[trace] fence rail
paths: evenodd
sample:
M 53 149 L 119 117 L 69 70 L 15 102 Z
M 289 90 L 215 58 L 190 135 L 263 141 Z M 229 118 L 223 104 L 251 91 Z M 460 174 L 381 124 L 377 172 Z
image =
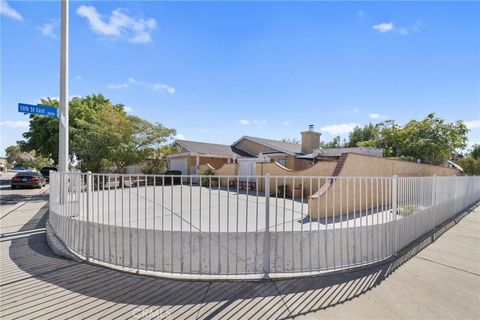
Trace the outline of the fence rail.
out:
M 389 258 L 417 238 L 480 199 L 480 177 L 346 177 L 238 176 L 178 176 L 132 175 L 50 172 L 50 222 L 56 234 L 72 252 L 85 259 L 118 267 L 178 276 L 187 275 L 247 278 L 325 272 L 369 264 Z

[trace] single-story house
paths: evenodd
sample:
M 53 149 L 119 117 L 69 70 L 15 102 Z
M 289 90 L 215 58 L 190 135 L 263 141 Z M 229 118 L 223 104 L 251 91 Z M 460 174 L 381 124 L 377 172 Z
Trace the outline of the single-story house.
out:
M 209 164 L 215 168 L 219 168 L 226 163 L 235 163 L 240 160 L 245 161 L 249 159 L 256 161 L 259 159 L 270 162 L 277 162 L 285 167 L 289 169 L 296 170 L 306 169 L 316 162 L 324 160 L 337 160 L 341 154 L 350 152 L 383 157 L 383 150 L 374 148 L 334 148 L 324 149 L 320 148 L 320 139 L 321 133 L 314 131 L 313 125 L 309 125 L 309 129 L 300 133 L 302 138 L 300 143 L 293 143 L 263 138 L 248 136 L 243 136 L 231 145 L 218 144 L 184 140 L 175 140 L 174 144 L 179 150 L 175 153 L 167 156 L 169 164 L 169 170 L 177 170 L 182 172 L 182 174 L 198 174 L 199 166 L 205 164 Z
M 235 148 L 234 146 L 219 144 L 201 142 L 184 140 L 175 140 L 173 144 L 179 150 L 175 153 L 167 156 L 168 162 L 168 169 L 181 171 L 185 175 L 191 174 L 192 175 L 199 174 L 198 169 L 201 164 L 209 164 L 216 168 L 220 167 L 226 163 L 235 163 L 238 158 L 251 157 L 251 155 L 246 153 L 241 150 Z

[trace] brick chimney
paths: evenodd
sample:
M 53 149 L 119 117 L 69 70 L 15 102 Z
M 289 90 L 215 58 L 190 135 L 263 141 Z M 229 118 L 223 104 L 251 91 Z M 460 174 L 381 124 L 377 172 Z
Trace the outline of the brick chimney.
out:
M 301 140 L 301 149 L 302 153 L 308 154 L 312 153 L 314 149 L 318 149 L 320 146 L 320 133 L 314 131 L 314 125 L 309 125 L 308 130 L 309 131 L 305 131 L 301 132 L 302 139 Z

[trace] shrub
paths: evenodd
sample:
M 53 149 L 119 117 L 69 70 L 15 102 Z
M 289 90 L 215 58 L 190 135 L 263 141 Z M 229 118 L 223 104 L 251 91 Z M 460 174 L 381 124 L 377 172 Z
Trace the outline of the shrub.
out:
M 204 187 L 214 186 L 218 185 L 218 179 L 217 177 L 213 177 L 214 175 L 214 171 L 210 169 L 207 169 L 201 174 L 206 177 L 202 177 L 201 181 L 201 185 Z M 210 181 L 211 179 L 211 183 Z

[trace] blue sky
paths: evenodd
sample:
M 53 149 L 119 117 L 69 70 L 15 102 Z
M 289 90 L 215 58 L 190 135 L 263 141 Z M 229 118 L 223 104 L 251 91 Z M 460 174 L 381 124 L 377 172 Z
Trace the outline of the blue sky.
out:
M 70 4 L 70 95 L 102 93 L 116 103 L 126 104 L 130 113 L 177 129 L 179 138 L 229 144 L 243 135 L 280 139 L 286 137 L 299 138 L 299 133 L 312 123 L 322 134 L 322 140 L 329 140 L 336 135 L 346 136 L 354 125 L 391 119 L 404 123 L 413 118 L 418 119 L 433 111 L 449 121 L 465 120 L 472 130 L 469 143 L 480 142 L 480 4 L 472 2 L 403 3 L 383 2 L 188 2 L 75 1 Z M 38 103 L 40 97 L 59 97 L 59 31 L 60 1 L 1 1 L 1 120 L 1 155 L 7 146 L 20 139 L 28 124 L 28 117 L 17 112 L 17 102 Z

